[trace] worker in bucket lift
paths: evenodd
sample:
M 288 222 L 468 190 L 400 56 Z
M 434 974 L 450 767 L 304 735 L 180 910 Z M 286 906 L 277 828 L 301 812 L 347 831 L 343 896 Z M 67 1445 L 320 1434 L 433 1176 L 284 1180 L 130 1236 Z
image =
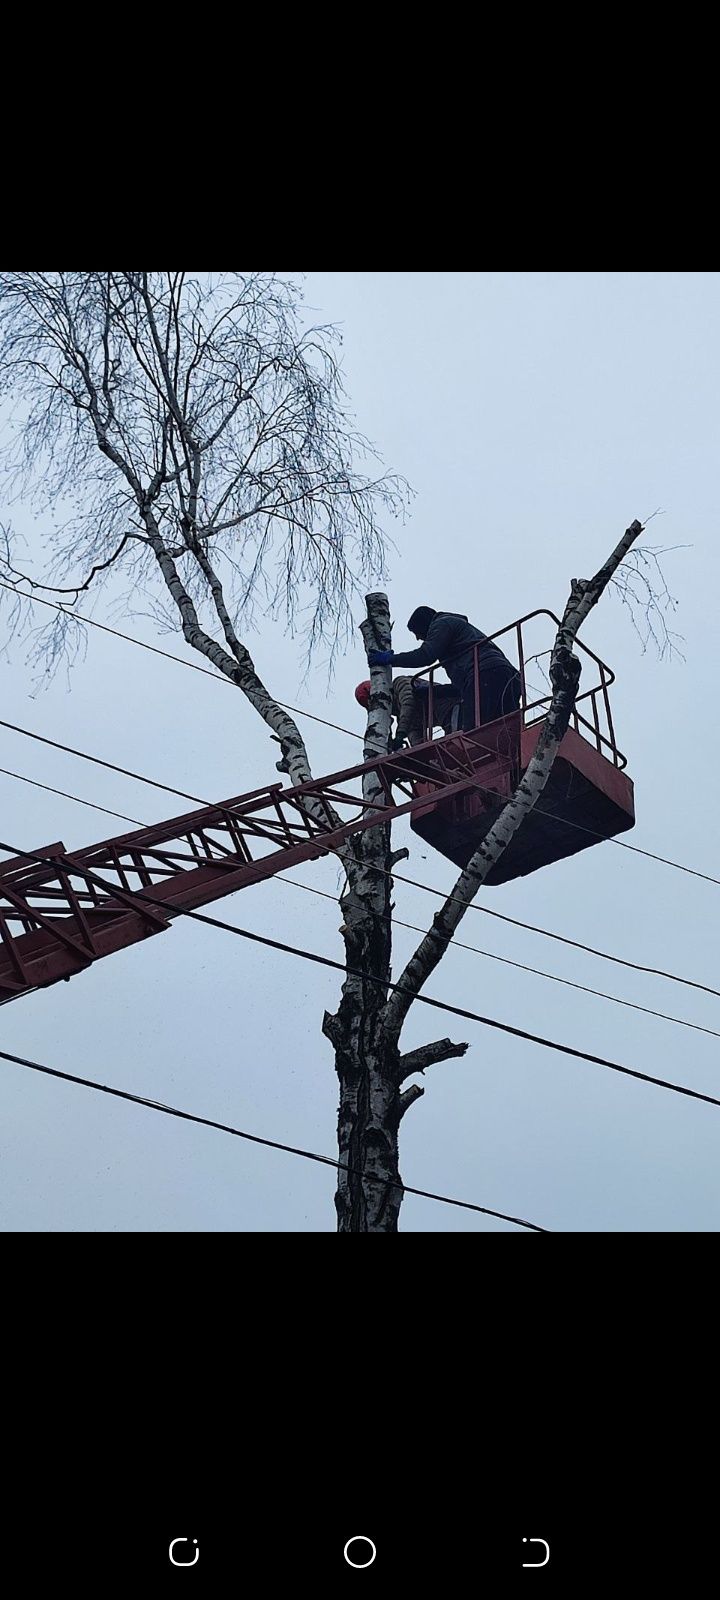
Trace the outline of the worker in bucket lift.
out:
M 437 662 L 443 667 L 461 704 L 461 726 L 465 731 L 517 711 L 520 704 L 520 674 L 501 650 L 462 614 L 439 612 L 427 606 L 420 606 L 414 611 L 407 624 L 409 630 L 421 643 L 417 649 L 399 653 L 388 650 L 368 651 L 369 666 L 382 665 L 419 669 Z M 475 707 L 474 645 L 478 647 L 480 708 Z
M 411 677 L 399 676 L 393 680 L 391 706 L 393 716 L 396 720 L 396 730 L 390 746 L 393 751 L 400 750 L 407 742 L 413 748 L 432 736 L 428 728 L 429 708 L 428 683 L 415 683 Z M 450 733 L 455 725 L 454 716 L 460 705 L 451 685 L 436 685 L 433 694 L 433 724 L 442 728 L 444 734 Z M 364 708 L 368 707 L 371 689 L 370 679 L 358 684 L 355 690 L 355 698 Z

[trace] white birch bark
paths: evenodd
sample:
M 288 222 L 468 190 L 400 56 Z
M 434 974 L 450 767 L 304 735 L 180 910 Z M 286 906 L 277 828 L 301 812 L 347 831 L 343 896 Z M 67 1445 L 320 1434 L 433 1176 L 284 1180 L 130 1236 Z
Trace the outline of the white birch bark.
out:
M 371 828 L 351 839 L 353 862 L 346 864 L 349 884 L 341 900 L 347 971 L 337 1014 L 324 1018 L 323 1030 L 334 1046 L 340 1089 L 338 1133 L 340 1160 L 336 1205 L 339 1232 L 396 1232 L 402 1196 L 398 1149 L 398 1125 L 408 1106 L 424 1092 L 418 1085 L 400 1092 L 402 1078 L 432 1062 L 463 1054 L 467 1047 L 447 1039 L 425 1046 L 402 1059 L 382 1023 L 391 959 L 391 868 L 396 857 L 390 852 L 390 826 Z M 387 753 L 391 727 L 391 670 L 377 667 L 370 670 L 371 694 L 363 757 L 368 762 Z M 361 628 L 366 650 L 390 648 L 391 634 L 388 599 L 384 594 L 367 595 L 367 618 Z M 363 799 L 382 810 L 386 800 L 376 771 L 370 769 L 363 777 Z
M 394 1056 L 388 1052 L 379 1022 L 387 995 L 391 950 L 390 897 L 390 827 L 385 825 L 363 831 L 349 841 L 348 883 L 341 900 L 347 973 L 337 1014 L 324 1017 L 323 1031 L 332 1042 L 340 1088 L 338 1135 L 340 1166 L 335 1204 L 340 1232 L 395 1232 L 402 1194 L 399 1184 L 397 1128 L 399 1120 L 398 1093 Z M 364 746 L 364 760 L 369 761 L 388 752 L 391 716 L 389 672 L 374 667 L 370 675 L 372 688 Z M 382 593 L 367 596 L 367 617 L 361 626 L 366 649 L 389 648 L 391 635 L 388 600 Z M 376 770 L 363 774 L 363 800 L 382 808 L 384 797 Z
M 292 717 L 274 700 L 258 675 L 249 652 L 238 638 L 228 611 L 219 577 L 192 531 L 201 467 L 200 452 L 184 423 L 177 398 L 172 390 L 167 364 L 163 363 L 168 389 L 168 401 L 173 412 L 179 419 L 185 445 L 194 464 L 192 471 L 192 493 L 186 520 L 186 541 L 190 552 L 194 554 L 206 578 L 231 653 L 215 641 L 202 627 L 193 601 L 161 534 L 153 505 L 161 484 L 159 477 L 144 486 L 129 458 L 111 441 L 101 410 L 98 395 L 87 364 L 80 359 L 79 370 L 88 398 L 88 408 L 100 451 L 114 463 L 130 487 L 146 530 L 147 538 L 167 588 L 180 614 L 183 635 L 189 646 L 202 654 L 225 676 L 237 685 L 280 742 L 284 763 L 293 783 L 298 784 L 311 780 L 312 774 L 304 740 Z M 328 807 L 318 809 L 318 818 L 326 819 Z M 314 812 L 313 801 L 307 800 L 308 815 Z

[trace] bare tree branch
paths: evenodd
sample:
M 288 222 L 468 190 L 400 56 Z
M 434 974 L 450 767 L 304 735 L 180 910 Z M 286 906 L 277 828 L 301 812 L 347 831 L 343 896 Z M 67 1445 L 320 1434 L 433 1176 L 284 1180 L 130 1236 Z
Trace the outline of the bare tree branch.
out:
M 95 576 L 111 567 L 120 557 L 130 539 L 144 539 L 142 535 L 128 530 L 123 536 L 118 547 L 107 560 L 95 564 L 86 579 L 77 585 L 65 587 L 53 584 L 43 584 L 15 568 L 7 558 L 1 558 L 10 580 L 16 579 L 25 583 L 31 588 L 59 594 L 73 594 L 75 598 L 72 604 L 76 603 L 78 597 L 90 587 Z M 7 548 L 9 548 L 7 531 L 2 527 L 2 532 Z
M 323 641 L 333 653 L 353 625 L 350 606 L 358 582 L 383 576 L 385 539 L 376 513 L 403 514 L 408 486 L 392 475 L 363 474 L 362 465 L 377 455 L 348 417 L 332 328 L 302 328 L 297 286 L 275 274 L 220 274 L 208 281 L 179 273 L 110 273 L 0 273 L 0 390 L 19 404 L 18 450 L 6 466 L 7 478 L 55 515 L 70 493 L 77 503 L 50 537 L 59 565 L 57 588 L 73 557 L 96 568 L 114 552 L 142 500 L 151 507 L 164 549 L 176 560 L 189 531 L 205 550 L 210 539 L 234 560 L 238 575 L 225 599 L 236 633 L 257 592 L 265 587 L 272 612 L 292 627 L 300 617 L 308 649 Z
M 660 659 L 685 658 L 681 647 L 685 642 L 682 636 L 669 627 L 667 615 L 674 615 L 678 608 L 678 601 L 669 590 L 660 558 L 672 550 L 688 546 L 656 547 L 639 545 L 630 551 L 624 564 L 611 580 L 611 585 L 629 612 L 633 627 L 639 639 L 644 653 L 650 643 L 654 646 Z

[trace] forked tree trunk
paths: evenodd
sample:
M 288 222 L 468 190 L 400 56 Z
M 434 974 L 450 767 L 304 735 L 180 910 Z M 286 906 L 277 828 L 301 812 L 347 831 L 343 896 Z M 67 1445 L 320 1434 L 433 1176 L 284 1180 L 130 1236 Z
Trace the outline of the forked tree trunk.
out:
M 337 1014 L 324 1016 L 323 1031 L 333 1044 L 340 1087 L 338 1185 L 336 1199 L 339 1232 L 396 1232 L 402 1195 L 399 1170 L 398 1129 L 403 1114 L 425 1091 L 416 1083 L 401 1091 L 403 1081 L 429 1064 L 464 1054 L 468 1045 L 442 1040 L 401 1056 L 399 1038 L 411 1004 L 440 961 L 458 925 L 486 877 L 542 794 L 570 719 L 581 669 L 573 648 L 577 632 L 643 528 L 637 520 L 631 524 L 604 566 L 589 580 L 574 580 L 552 653 L 550 673 L 553 692 L 537 749 L 520 784 L 467 866 L 398 980 L 401 988 L 390 991 L 392 858 L 389 826 L 370 829 L 351 840 L 352 860 L 344 859 L 349 884 L 341 901 L 347 973 Z M 391 669 L 378 667 L 371 672 L 372 689 L 364 757 L 367 762 L 387 752 L 390 727 Z M 366 648 L 390 648 L 391 634 L 387 597 L 376 593 L 367 597 L 368 619 L 362 626 Z M 375 772 L 364 775 L 363 800 L 382 807 L 383 794 Z

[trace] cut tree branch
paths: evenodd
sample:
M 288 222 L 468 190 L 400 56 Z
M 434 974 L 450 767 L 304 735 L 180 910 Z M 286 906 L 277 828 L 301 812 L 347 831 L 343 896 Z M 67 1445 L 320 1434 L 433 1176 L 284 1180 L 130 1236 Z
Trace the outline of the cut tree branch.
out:
M 427 1067 L 449 1059 L 461 1057 L 466 1053 L 469 1047 L 468 1042 L 454 1043 L 448 1037 L 423 1046 L 401 1055 L 399 1059 L 397 1081 L 401 1083 L 415 1072 L 424 1072 Z
M 401 1121 L 406 1112 L 415 1101 L 424 1095 L 424 1088 L 418 1085 L 414 1084 L 401 1093 L 398 1099 L 399 1117 Z

